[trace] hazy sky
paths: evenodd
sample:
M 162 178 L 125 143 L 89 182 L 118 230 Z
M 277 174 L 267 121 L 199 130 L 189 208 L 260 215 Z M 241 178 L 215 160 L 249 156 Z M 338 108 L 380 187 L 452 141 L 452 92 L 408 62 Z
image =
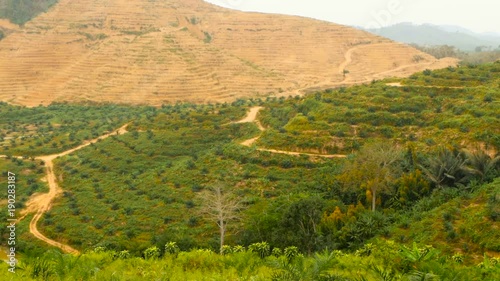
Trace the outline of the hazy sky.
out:
M 458 25 L 476 32 L 495 32 L 500 33 L 500 0 L 372 0 L 252 0 L 205 0 L 209 2 L 225 7 L 246 11 L 254 11 L 298 15 L 320 19 L 346 25 L 352 25 L 366 27 L 377 27 L 389 25 L 401 22 L 426 23 L 441 25 Z

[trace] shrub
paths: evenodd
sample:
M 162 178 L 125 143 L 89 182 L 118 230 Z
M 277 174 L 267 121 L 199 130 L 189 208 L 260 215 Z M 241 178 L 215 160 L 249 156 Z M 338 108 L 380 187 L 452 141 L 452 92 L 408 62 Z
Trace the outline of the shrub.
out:
M 223 245 L 220 251 L 221 254 L 224 255 L 231 254 L 233 249 L 231 246 L 227 245 Z
M 130 254 L 128 250 L 123 250 L 119 252 L 118 251 L 117 257 L 120 259 L 126 259 L 130 258 Z
M 493 102 L 493 98 L 491 94 L 487 94 L 484 98 L 483 101 L 487 103 L 489 103 Z
M 237 245 L 233 247 L 232 252 L 235 253 L 245 252 L 245 247 L 240 245 Z
M 143 255 L 145 259 L 155 259 L 159 258 L 160 254 L 160 250 L 158 247 L 154 246 L 152 246 L 143 251 Z
M 261 242 L 259 243 L 254 243 L 252 244 L 248 247 L 251 252 L 256 253 L 260 256 L 259 257 L 263 258 L 270 255 L 270 247 L 268 243 L 266 242 Z
M 277 248 L 273 248 L 272 253 L 273 256 L 278 257 L 282 255 L 283 253 L 281 249 L 276 247 Z
M 464 262 L 464 258 L 463 254 L 459 253 L 457 253 L 452 256 L 452 260 L 457 263 L 462 263 Z
M 284 254 L 287 259 L 289 262 L 293 260 L 295 257 L 299 255 L 299 252 L 297 247 L 295 246 L 289 246 L 284 249 Z
M 370 256 L 375 248 L 377 247 L 371 243 L 366 243 L 362 248 L 357 250 L 355 253 L 356 256 Z
M 170 241 L 165 244 L 165 253 L 172 254 L 178 254 L 180 250 L 176 242 L 174 242 Z

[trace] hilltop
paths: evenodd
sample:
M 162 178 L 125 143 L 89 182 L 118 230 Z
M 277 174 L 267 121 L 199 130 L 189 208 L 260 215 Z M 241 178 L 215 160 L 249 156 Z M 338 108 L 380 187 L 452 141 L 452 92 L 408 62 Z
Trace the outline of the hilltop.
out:
M 14 31 L 0 42 L 0 99 L 11 103 L 31 106 L 46 105 L 56 101 L 80 102 L 85 101 L 157 105 L 180 101 L 203 103 L 229 101 L 242 97 L 300 94 L 311 88 L 322 88 L 366 82 L 390 76 L 406 76 L 418 70 L 440 68 L 457 63 L 454 59 L 438 60 L 411 47 L 349 27 L 301 17 L 240 12 L 218 7 L 199 0 L 141 1 L 114 0 L 110 1 L 75 1 L 63 0 Z

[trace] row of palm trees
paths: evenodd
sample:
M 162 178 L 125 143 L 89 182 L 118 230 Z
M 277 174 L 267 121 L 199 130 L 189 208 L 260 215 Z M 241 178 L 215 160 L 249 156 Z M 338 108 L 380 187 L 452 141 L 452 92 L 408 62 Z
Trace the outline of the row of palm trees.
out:
M 494 156 L 482 149 L 469 150 L 465 149 L 460 150 L 441 147 L 435 156 L 428 159 L 427 165 L 419 165 L 423 172 L 427 175 L 428 179 L 438 187 L 449 187 L 465 185 L 472 180 L 476 180 L 483 183 L 492 179 L 498 175 L 500 160 L 500 156 L 498 153 Z

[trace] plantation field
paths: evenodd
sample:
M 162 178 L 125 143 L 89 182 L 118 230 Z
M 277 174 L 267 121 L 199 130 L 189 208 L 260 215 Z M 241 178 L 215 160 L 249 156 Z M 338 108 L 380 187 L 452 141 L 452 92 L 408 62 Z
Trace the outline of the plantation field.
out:
M 144 280 L 290 280 L 321 281 L 338 280 L 347 281 L 370 280 L 486 280 L 491 281 L 500 279 L 500 269 L 499 260 L 485 257 L 478 266 L 468 267 L 463 265 L 460 256 L 446 257 L 430 246 L 414 246 L 406 247 L 392 241 L 379 240 L 353 253 L 348 253 L 341 251 L 322 251 L 310 256 L 301 255 L 294 246 L 283 249 L 275 248 L 271 251 L 265 243 L 253 244 L 247 249 L 241 247 L 228 250 L 225 254 L 218 254 L 206 249 L 200 249 L 189 251 L 180 251 L 174 243 L 170 243 L 165 246 L 165 254 L 160 254 L 160 248 L 153 247 L 146 250 L 144 258 L 133 257 L 126 251 L 116 252 L 98 248 L 77 257 L 68 255 L 64 256 L 57 252 L 51 251 L 35 256 L 27 256 L 22 263 L 23 270 L 18 272 L 9 280 Z M 6 264 L 1 263 L 0 272 L 7 272 Z
M 39 157 L 59 153 L 65 154 L 52 160 L 55 179 L 62 190 L 37 224 L 38 230 L 49 238 L 79 250 L 83 254 L 77 258 L 54 251 L 41 255 L 48 247 L 29 233 L 30 213 L 19 224 L 23 249 L 18 280 L 69 280 L 94 278 L 100 280 L 139 280 L 146 278 L 183 280 L 381 280 L 496 280 L 499 273 L 500 244 L 499 227 L 500 158 L 499 63 L 419 72 L 408 78 L 376 81 L 368 85 L 329 89 L 308 95 L 260 99 L 240 99 L 230 103 L 193 104 L 185 103 L 170 104 L 159 107 L 94 104 L 55 104 L 45 107 L 28 108 L 1 103 L 0 108 L 0 129 L 2 141 L 0 168 L 19 174 L 19 210 L 34 192 L 46 192 L 45 167 Z M 109 137 L 68 153 L 64 152 L 109 133 Z M 212 203 L 220 199 L 225 205 L 217 210 Z M 214 214 L 225 214 L 223 221 L 214 219 Z M 122 134 L 112 134 L 120 127 L 125 128 Z
M 4 146 L 0 154 L 26 156 L 46 155 L 53 154 L 67 150 L 110 131 L 111 131 L 146 112 L 152 108 L 135 108 L 111 105 L 99 106 L 87 106 L 56 104 L 43 108 L 28 108 L 17 106 L 11 106 L 1 102 L 0 107 L 0 140 Z
M 472 148 L 479 145 L 493 155 L 498 152 L 500 146 L 499 125 L 499 67 L 497 63 L 490 65 L 452 68 L 412 75 L 411 79 L 405 79 L 403 87 L 397 87 L 385 82 L 376 82 L 368 86 L 357 86 L 344 89 L 319 92 L 304 99 L 275 100 L 261 112 L 261 123 L 268 128 L 256 145 L 272 148 L 285 148 L 292 150 L 326 153 L 341 153 L 348 154 L 356 150 L 366 142 L 374 139 L 393 140 L 402 145 L 413 143 L 420 150 L 426 150 L 440 144 Z M 470 82 L 461 84 L 464 71 Z M 447 87 L 461 85 L 460 89 Z M 420 87 L 420 85 L 430 85 L 430 87 Z
M 13 158 L 8 159 L 6 158 L 0 158 L 0 169 L 2 172 L 2 177 L 6 178 L 9 171 L 18 176 L 17 184 L 23 187 L 16 191 L 16 209 L 19 211 L 26 206 L 24 205 L 32 195 L 36 193 L 44 193 L 48 191 L 45 180 L 45 171 L 43 166 L 40 162 L 31 159 Z M 6 192 L 0 201 L 0 206 L 5 209 L 7 205 L 7 199 Z M 1 212 L 2 217 L 6 218 L 7 212 Z

